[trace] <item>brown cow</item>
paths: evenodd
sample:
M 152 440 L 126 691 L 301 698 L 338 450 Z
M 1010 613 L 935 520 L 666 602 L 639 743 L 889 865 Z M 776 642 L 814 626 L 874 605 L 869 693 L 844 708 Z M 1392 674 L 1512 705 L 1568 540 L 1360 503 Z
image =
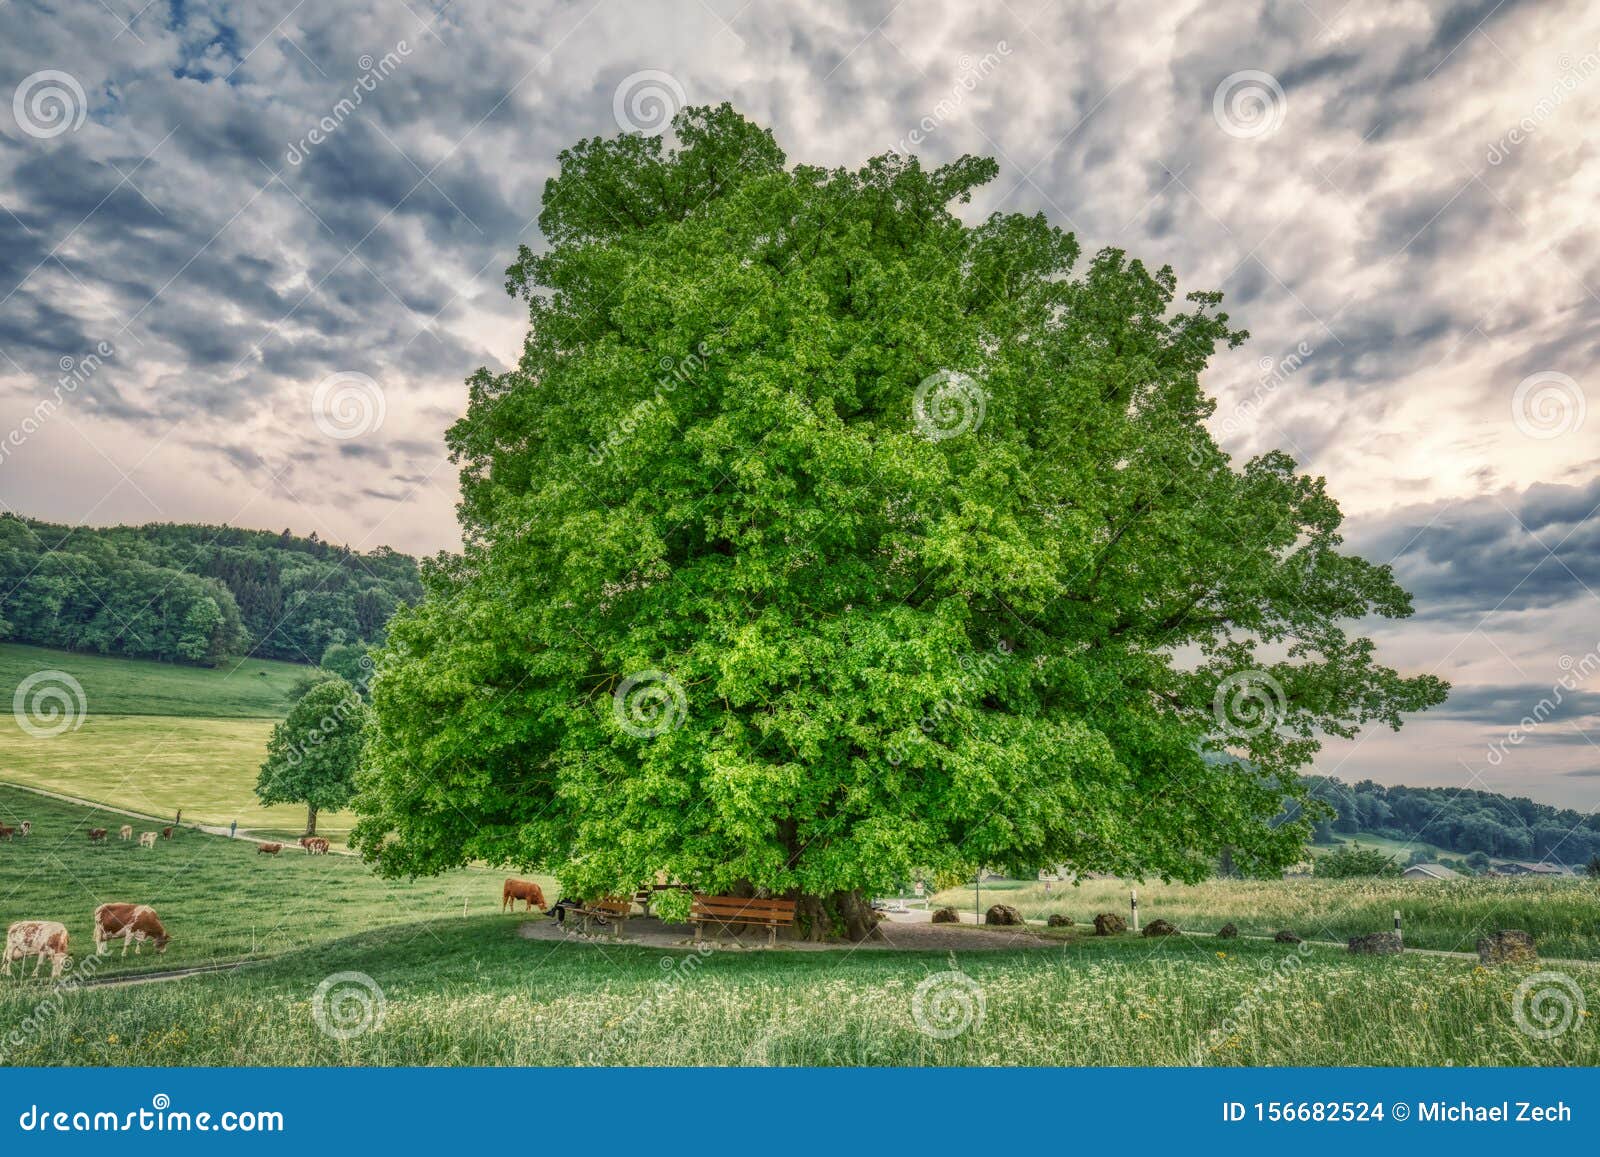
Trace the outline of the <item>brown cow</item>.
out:
M 96 828 L 88 830 L 88 837 L 91 843 L 97 843 L 104 842 L 108 833 L 107 829 L 103 828 Z
M 312 836 L 306 836 L 301 838 L 299 842 L 305 849 L 308 855 L 321 854 L 327 854 L 330 846 L 328 840 L 322 837 Z
M 119 936 L 123 939 L 122 955 L 125 956 L 130 943 L 134 943 L 136 956 L 146 940 L 152 942 L 158 954 L 165 952 L 170 938 L 153 909 L 148 906 L 123 903 L 106 903 L 96 908 L 94 915 L 94 938 L 97 956 L 106 952 L 109 941 Z
M 123 824 L 119 830 L 120 839 L 124 841 L 130 841 L 133 837 L 133 827 L 129 824 Z
M 172 839 L 174 828 L 169 826 L 162 829 L 161 838 L 168 840 Z
M 33 975 L 37 976 L 47 956 L 53 961 L 52 979 L 59 978 L 68 958 L 68 931 L 61 923 L 47 921 L 22 921 L 11 924 L 8 930 L 3 957 L 3 975 L 11 976 L 11 961 L 33 956 L 38 957 Z
M 515 878 L 506 878 L 503 888 L 502 912 L 509 906 L 514 913 L 516 900 L 520 899 L 525 902 L 525 911 L 537 906 L 543 912 L 546 908 L 546 903 L 539 885 L 531 881 L 520 880 Z
M 263 842 L 258 844 L 257 850 L 259 854 L 276 855 L 280 853 L 283 847 L 283 843 L 271 842 Z
M 0 839 L 11 841 L 15 833 L 15 828 L 0 824 Z

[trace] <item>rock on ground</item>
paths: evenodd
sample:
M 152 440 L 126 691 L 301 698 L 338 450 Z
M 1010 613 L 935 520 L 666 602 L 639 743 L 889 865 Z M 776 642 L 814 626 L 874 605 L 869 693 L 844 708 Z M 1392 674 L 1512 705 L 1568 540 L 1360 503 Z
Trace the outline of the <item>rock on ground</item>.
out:
M 933 912 L 930 923 L 940 924 L 945 923 L 960 923 L 960 918 L 957 909 L 953 907 L 944 907 Z
M 1476 945 L 1481 964 L 1497 964 L 1535 962 L 1538 958 L 1534 938 L 1527 931 L 1510 929 L 1497 931 L 1493 936 L 1479 939 Z
M 1095 934 L 1099 936 L 1108 936 L 1126 931 L 1126 922 L 1120 915 L 1113 913 L 1101 913 L 1094 918 Z
M 1073 921 L 1071 917 L 1058 913 L 1049 914 L 1047 921 L 1047 926 L 1052 927 L 1069 927 L 1073 925 Z
M 1287 944 L 1298 944 L 1303 942 L 1302 938 L 1288 930 L 1279 930 L 1273 938 L 1275 942 Z
M 1161 937 L 1174 935 L 1178 933 L 1178 928 L 1164 919 L 1157 919 L 1150 922 L 1143 930 L 1142 934 L 1146 937 Z
M 1230 922 L 1223 925 L 1216 933 L 1217 938 L 1222 939 L 1231 939 L 1236 938 L 1239 934 L 1237 927 L 1234 923 Z
M 1025 923 L 1024 919 L 1017 909 L 1008 905 L 997 904 L 990 907 L 985 914 L 985 923 L 991 925 L 1019 926 Z
M 1364 936 L 1350 938 L 1347 943 L 1347 952 L 1354 954 L 1384 955 L 1399 954 L 1404 950 L 1401 935 L 1393 931 L 1381 931 Z

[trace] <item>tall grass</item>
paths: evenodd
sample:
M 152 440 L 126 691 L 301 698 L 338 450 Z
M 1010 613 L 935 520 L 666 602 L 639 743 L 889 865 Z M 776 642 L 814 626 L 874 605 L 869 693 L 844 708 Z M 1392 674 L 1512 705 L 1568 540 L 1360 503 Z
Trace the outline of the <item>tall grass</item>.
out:
M 510 923 L 485 917 L 431 927 L 382 929 L 232 976 L 73 993 L 26 1033 L 1 1040 L 7 1062 L 20 1064 L 211 1065 L 729 1065 L 1524 1065 L 1600 1063 L 1600 1045 L 1590 1017 L 1573 1015 L 1569 1030 L 1548 1041 L 1519 1031 L 1512 1008 L 1522 970 L 1485 971 L 1467 963 L 1431 957 L 1372 959 L 1251 942 L 1216 951 L 1210 941 L 1083 938 L 1056 949 L 940 955 L 882 952 L 816 953 L 721 950 L 708 954 L 522 940 Z M 381 1021 L 369 989 L 366 1006 L 346 1005 L 340 1026 L 368 1029 L 338 1040 L 318 1028 L 317 988 L 331 976 L 351 970 L 366 974 L 383 996 Z M 14 985 L 0 992 L 0 1025 L 23 1024 L 45 989 Z M 1572 973 L 1600 1005 L 1600 971 L 1586 966 Z M 943 1040 L 918 1027 L 919 986 L 925 1025 L 966 1028 Z
M 1101 912 L 1129 913 L 1129 887 L 1138 887 L 1142 920 L 1161 917 L 1188 931 L 1212 931 L 1231 921 L 1244 933 L 1265 935 L 1287 928 L 1306 938 L 1338 940 L 1391 928 L 1394 910 L 1401 912 L 1406 943 L 1413 947 L 1472 952 L 1477 938 L 1507 927 L 1532 932 L 1544 956 L 1600 961 L 1600 884 L 1586 879 L 1531 879 L 1482 877 L 1443 881 L 1391 879 L 1321 880 L 1215 880 L 1192 885 L 1091 880 L 1078 885 L 1055 883 L 1047 897 L 1042 882 L 994 893 L 995 901 L 1011 905 L 1035 920 L 1059 912 L 1082 924 Z M 970 886 L 939 893 L 932 902 L 972 910 L 974 895 Z

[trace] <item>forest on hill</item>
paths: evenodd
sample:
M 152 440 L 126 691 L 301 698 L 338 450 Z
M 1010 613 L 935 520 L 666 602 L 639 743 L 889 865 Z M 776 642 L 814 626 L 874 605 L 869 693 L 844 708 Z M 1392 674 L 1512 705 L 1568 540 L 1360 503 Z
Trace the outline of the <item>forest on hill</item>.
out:
M 141 526 L 71 527 L 0 514 L 0 636 L 15 642 L 135 658 L 212 665 L 233 654 L 316 663 L 333 644 L 378 643 L 396 606 L 421 598 L 416 559 L 382 546 L 365 553 L 308 536 L 196 524 L 151 523 Z
M 1337 816 L 1315 823 L 1313 842 L 1325 845 L 1360 834 L 1427 843 L 1467 856 L 1478 853 L 1499 859 L 1550 862 L 1581 868 L 1600 851 L 1600 814 L 1586 814 L 1495 792 L 1455 788 L 1390 786 L 1366 780 L 1348 784 L 1334 777 L 1308 776 L 1312 796 L 1334 807 Z

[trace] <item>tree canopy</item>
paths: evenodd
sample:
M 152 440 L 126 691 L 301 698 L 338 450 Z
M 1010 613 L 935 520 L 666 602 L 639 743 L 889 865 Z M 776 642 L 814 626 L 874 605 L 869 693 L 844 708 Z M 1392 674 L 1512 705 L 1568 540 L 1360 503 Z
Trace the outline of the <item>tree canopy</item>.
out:
M 98 528 L 58 525 L 7 515 L 0 516 L 0 611 L 15 641 L 139 658 L 212 665 L 240 653 L 314 664 L 331 645 L 379 640 L 396 605 L 421 598 L 415 559 L 382 546 L 366 554 L 308 537 L 219 526 L 168 523 Z
M 726 107 L 685 109 L 672 135 L 585 140 L 565 152 L 543 195 L 544 250 L 521 249 L 507 283 L 527 303 L 531 325 L 517 366 L 471 377 L 467 413 L 448 435 L 461 470 L 463 553 L 424 567 L 425 599 L 395 616 L 373 689 L 375 721 L 352 840 L 386 874 L 430 873 L 473 859 L 553 870 L 578 893 L 624 890 L 660 871 L 706 890 L 759 889 L 801 897 L 808 931 L 870 932 L 861 898 L 919 872 L 1052 866 L 1190 880 L 1205 875 L 1224 846 L 1242 871 L 1298 861 L 1310 823 L 1276 821 L 1323 734 L 1345 735 L 1443 700 L 1445 684 L 1388 670 L 1341 621 L 1411 612 L 1389 569 L 1340 552 L 1340 511 L 1323 484 L 1276 451 L 1235 466 L 1208 435 L 1200 375 L 1215 349 L 1244 341 L 1213 291 L 1179 295 L 1174 274 L 1108 248 L 1083 261 L 1077 240 L 1040 217 L 1001 213 L 970 225 L 953 212 L 999 170 L 974 156 L 928 170 L 913 156 L 880 155 L 854 171 L 789 164 L 770 134 Z
M 331 674 L 307 689 L 269 737 L 267 758 L 261 766 L 255 791 L 262 804 L 300 803 L 308 807 L 306 834 L 315 834 L 318 812 L 346 807 L 354 793 L 368 708 L 356 690 L 346 680 Z

